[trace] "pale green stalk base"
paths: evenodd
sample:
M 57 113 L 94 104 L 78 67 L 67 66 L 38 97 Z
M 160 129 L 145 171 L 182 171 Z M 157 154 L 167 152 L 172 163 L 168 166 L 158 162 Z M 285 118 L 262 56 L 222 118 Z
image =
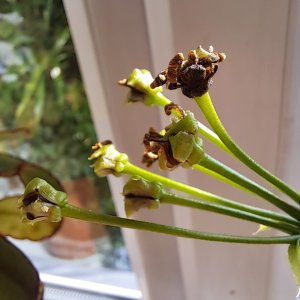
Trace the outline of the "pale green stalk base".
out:
M 199 164 L 196 164 L 192 166 L 192 169 L 217 179 L 218 180 L 228 184 L 245 192 L 253 194 L 254 193 L 247 189 L 233 181 L 227 178 L 214 171 L 210 170 L 210 169 Z
M 249 237 L 229 235 L 217 234 L 195 231 L 172 226 L 134 220 L 112 216 L 100 214 L 90 211 L 69 205 L 67 205 L 61 209 L 63 217 L 68 217 L 87 221 L 107 225 L 141 230 L 159 233 L 181 237 L 203 240 L 219 242 L 254 244 L 292 244 L 300 238 L 300 235 L 272 237 Z

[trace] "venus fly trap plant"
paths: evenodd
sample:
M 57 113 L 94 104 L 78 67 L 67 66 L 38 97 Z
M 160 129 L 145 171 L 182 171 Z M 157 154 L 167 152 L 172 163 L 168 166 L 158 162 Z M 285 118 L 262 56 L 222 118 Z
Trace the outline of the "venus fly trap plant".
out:
M 105 215 L 73 206 L 68 204 L 67 197 L 58 184 L 54 185 L 45 174 L 35 169 L 30 175 L 30 180 L 26 180 L 25 192 L 19 201 L 19 208 L 23 213 L 23 218 L 33 226 L 45 222 L 60 222 L 63 217 L 75 218 L 91 222 L 149 231 L 188 238 L 221 242 L 253 244 L 287 244 L 290 263 L 298 285 L 300 285 L 300 194 L 287 184 L 261 166 L 242 150 L 226 131 L 215 110 L 209 94 L 209 88 L 220 63 L 226 59 L 225 53 L 214 52 L 211 46 L 207 51 L 200 47 L 188 53 L 187 59 L 180 53 L 170 60 L 168 67 L 155 78 L 146 70 L 135 69 L 127 78 L 118 83 L 129 88 L 127 99 L 131 102 L 141 102 L 148 106 L 156 105 L 164 108 L 166 115 L 171 117 L 170 125 L 160 131 L 150 128 L 143 138 L 145 149 L 142 160 L 146 168 L 138 167 L 130 162 L 130 156 L 117 150 L 112 142 L 106 141 L 96 144 L 90 157 L 95 174 L 100 177 L 111 175 L 120 176 L 128 175 L 129 179 L 123 189 L 125 211 L 128 218 Z M 242 236 L 195 231 L 188 229 L 131 219 L 132 215 L 141 208 L 158 209 L 162 205 L 174 205 L 209 211 L 256 223 L 260 229 L 273 228 L 280 231 L 282 235 L 269 237 L 256 235 Z M 221 180 L 234 187 L 253 194 L 270 203 L 280 212 L 263 209 L 204 191 L 197 187 L 190 186 L 157 174 L 147 169 L 157 161 L 161 170 L 171 171 L 178 167 L 190 168 Z M 281 197 L 214 158 L 205 152 L 204 141 L 208 140 L 227 153 L 240 161 L 294 201 L 292 205 Z M 186 111 L 163 95 L 162 85 L 171 90 L 180 89 L 185 96 L 192 98 L 203 113 L 212 129 L 208 128 L 196 120 L 192 112 Z M 6 172 L 12 170 L 22 162 L 12 158 L 4 157 L 8 162 Z

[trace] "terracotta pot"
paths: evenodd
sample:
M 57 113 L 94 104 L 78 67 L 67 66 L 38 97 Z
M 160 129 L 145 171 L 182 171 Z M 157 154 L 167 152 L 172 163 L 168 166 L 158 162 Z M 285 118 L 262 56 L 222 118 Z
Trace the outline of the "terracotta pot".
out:
M 85 257 L 93 254 L 96 252 L 95 239 L 106 236 L 106 229 L 104 225 L 92 224 L 79 220 L 69 218 L 65 218 L 61 227 L 57 234 L 47 241 L 45 243 L 48 251 L 55 256 L 63 258 L 76 258 Z M 83 178 L 76 180 L 66 182 L 63 184 L 69 198 L 69 203 L 79 207 L 90 209 L 95 211 L 99 211 L 100 203 L 92 178 Z

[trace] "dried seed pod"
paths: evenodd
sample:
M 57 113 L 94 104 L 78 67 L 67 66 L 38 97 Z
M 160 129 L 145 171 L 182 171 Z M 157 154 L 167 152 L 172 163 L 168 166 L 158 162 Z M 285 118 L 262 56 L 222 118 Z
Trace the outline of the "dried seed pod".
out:
M 163 71 L 157 75 L 157 76 L 154 80 L 150 85 L 151 88 L 153 89 L 160 86 L 164 85 L 167 81 L 167 76 L 166 78 L 167 71 L 165 70 Z
M 218 70 L 218 63 L 224 61 L 227 56 L 223 53 L 215 52 L 212 46 L 209 47 L 208 51 L 199 46 L 196 50 L 191 50 L 189 51 L 187 60 L 184 60 L 184 57 L 182 53 L 176 54 L 170 61 L 167 70 L 160 73 L 151 84 L 150 86 L 154 88 L 165 84 L 168 89 L 173 90 L 179 88 L 181 88 L 184 95 L 191 98 L 200 96 L 207 92 L 212 83 L 211 79 Z
M 32 224 L 36 222 L 46 220 L 50 222 L 60 222 L 62 218 L 61 213 L 61 207 L 63 207 L 67 204 L 68 200 L 66 195 L 64 192 L 58 191 L 49 184 L 44 180 L 39 178 L 34 178 L 27 184 L 23 196 L 19 199 L 21 209 L 24 215 L 23 221 L 28 222 Z
M 182 93 L 186 96 L 190 98 L 201 95 L 208 91 L 209 87 L 211 83 L 209 79 L 207 79 L 207 70 L 203 65 L 197 64 L 195 64 L 188 67 L 184 70 L 181 72 L 180 76 Z
M 198 58 L 197 54 L 195 50 L 190 50 L 188 56 L 188 62 L 189 64 L 193 64 L 197 63 Z
M 217 54 L 219 57 L 219 62 L 223 62 L 226 58 L 226 54 L 224 53 L 217 53 Z
M 200 46 L 195 50 L 199 60 L 199 63 L 204 63 L 202 62 L 211 63 L 215 63 L 219 61 L 219 57 L 216 53 L 212 52 L 209 51 L 214 49 L 213 48 L 211 45 L 210 47 L 208 51 L 207 51 Z
M 184 57 L 182 53 L 177 53 L 170 61 L 167 70 L 167 75 L 166 73 L 167 81 L 170 83 L 177 83 L 178 74 L 179 74 L 182 64 L 184 60 Z
M 177 115 L 183 118 L 186 114 L 186 113 L 183 109 L 182 107 L 177 104 L 176 104 L 173 102 L 170 103 L 164 106 L 164 109 L 167 116 L 168 114 L 168 116 L 172 114 L 172 110 L 174 111 L 175 109 L 176 113 L 175 115 L 177 116 Z
M 124 153 L 120 153 L 111 142 L 107 140 L 101 143 L 97 143 L 92 147 L 93 153 L 90 155 L 89 160 L 93 160 L 93 164 L 91 166 L 98 177 L 103 177 L 112 174 L 116 176 L 120 176 L 129 160 L 127 155 Z
M 159 200 L 163 193 L 163 186 L 159 183 L 146 180 L 139 177 L 131 177 L 125 185 L 123 189 L 124 200 L 126 216 L 129 217 L 142 208 L 153 209 L 157 209 L 160 204 Z
M 146 164 L 148 168 L 157 160 L 161 170 L 165 170 L 169 171 L 174 169 L 180 165 L 184 167 L 190 167 L 194 164 L 198 163 L 204 156 L 202 140 L 199 136 L 198 127 L 198 123 L 191 112 L 184 112 L 181 117 L 173 119 L 172 123 L 164 129 L 164 133 L 160 132 L 160 134 L 151 128 L 147 134 L 145 134 L 144 139 L 145 150 L 142 162 Z M 171 104 L 170 107 L 174 107 L 176 106 Z
M 153 83 L 151 87 L 150 86 L 154 79 L 149 71 L 144 69 L 134 69 L 131 73 L 127 79 L 122 79 L 117 82 L 122 86 L 128 87 L 129 91 L 127 95 L 127 102 L 139 102 L 143 103 L 148 106 L 150 106 L 155 103 L 156 94 L 162 91 L 162 87 L 158 87 L 164 84 L 166 80 L 166 76 L 164 74 L 167 72 L 162 72 L 157 79 L 157 82 Z

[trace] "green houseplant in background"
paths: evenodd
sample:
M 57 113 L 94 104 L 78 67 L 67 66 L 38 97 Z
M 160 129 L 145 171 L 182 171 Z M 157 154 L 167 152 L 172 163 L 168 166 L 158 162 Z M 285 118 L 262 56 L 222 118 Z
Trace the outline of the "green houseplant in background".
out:
M 0 113 L 1 126 L 10 132 L 12 136 L 24 139 L 16 146 L 16 140 L 11 143 L 2 143 L 1 148 L 21 156 L 50 170 L 63 181 L 69 182 L 84 178 L 93 178 L 93 174 L 86 159 L 90 152 L 90 146 L 96 142 L 96 137 L 78 67 L 69 29 L 63 7 L 62 1 L 49 1 L 32 0 L 28 2 L 20 1 L 6 1 L 1 5 L 0 40 L 7 50 L 2 56 L 1 63 L 1 77 L 0 86 L 1 90 Z M 104 198 L 110 198 L 106 180 L 96 183 Z M 112 211 L 112 206 L 106 204 L 103 208 Z M 68 155 L 68 159 L 64 158 Z
M 55 174 L 68 190 L 75 190 L 79 181 L 92 189 L 94 202 L 91 206 L 113 214 L 114 210 L 108 186 L 106 179 L 99 181 L 95 184 L 95 177 L 89 166 L 89 162 L 86 157 L 90 154 L 90 146 L 97 141 L 78 67 L 69 29 L 63 7 L 62 1 L 48 1 L 32 0 L 30 1 L 2 1 L 0 15 L 0 87 L 1 91 L 0 102 L 0 176 L 12 178 L 17 177 L 24 185 L 31 178 L 31 174 L 38 172 L 42 177 L 46 176 L 59 189 L 64 189 L 61 183 L 56 180 Z M 21 227 L 13 229 L 4 225 L 13 223 L 21 217 L 11 211 L 18 207 L 16 192 L 6 197 L 1 190 L 1 198 L 2 209 L 0 209 L 2 227 L 0 231 L 0 235 L 8 235 L 17 238 L 28 238 L 34 240 L 40 240 L 53 235 L 59 229 L 61 233 L 63 229 L 60 222 L 55 225 L 39 226 L 41 234 L 33 237 L 31 227 Z M 16 275 L 15 280 L 21 280 L 23 275 L 16 269 L 17 265 L 12 263 L 12 269 L 8 266 L 1 268 L 1 278 L 7 273 L 20 273 L 20 278 Z M 116 245 L 122 245 L 119 230 L 112 230 L 111 240 Z M 8 251 L 14 247 L 7 241 L 3 240 L 2 259 L 5 260 L 4 248 Z M 1 292 L 9 281 L 1 280 Z M 18 257 L 18 250 L 12 250 L 16 258 Z M 11 295 L 7 294 L 8 299 L 16 296 Z M 29 299 L 33 299 L 32 294 L 28 294 Z M 54 175 L 50 174 L 46 169 L 50 170 Z M 92 230 L 88 224 L 88 231 Z M 21 253 L 19 260 L 23 258 Z M 30 265 L 29 261 L 24 263 Z
M 31 147 L 28 153 L 30 160 L 51 168 L 55 160 L 57 174 L 60 174 L 60 179 L 78 178 L 90 175 L 91 173 L 84 159 L 77 159 L 88 155 L 90 146 L 96 139 L 78 68 L 67 22 L 61 1 L 41 1 L 35 0 L 30 3 L 22 1 L 6 1 L 6 5 L 1 6 L 2 19 L 0 24 L 1 28 L 1 40 L 11 51 L 3 56 L 1 76 L 1 120 L 5 128 L 26 128 L 33 138 L 27 140 Z M 70 160 L 66 161 L 63 156 L 68 151 L 70 155 Z M 7 62 L 8 55 L 14 58 Z M 57 140 L 61 141 L 57 144 Z

